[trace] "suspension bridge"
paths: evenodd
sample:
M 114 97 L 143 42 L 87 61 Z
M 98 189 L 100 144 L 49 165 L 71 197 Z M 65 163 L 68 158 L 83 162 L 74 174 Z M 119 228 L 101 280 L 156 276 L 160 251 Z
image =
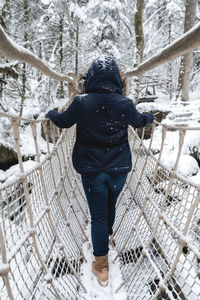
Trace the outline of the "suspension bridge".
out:
M 0 187 L 0 204 L 1 208 L 0 229 L 0 299 L 10 299 L 14 300 L 23 299 L 87 299 L 87 288 L 83 282 L 82 267 L 87 260 L 82 247 L 87 241 L 86 229 L 89 221 L 89 215 L 86 201 L 82 190 L 80 177 L 73 169 L 71 157 L 75 136 L 75 127 L 62 130 L 56 128 L 45 119 L 38 120 L 22 118 L 0 112 L 0 117 L 8 119 L 12 128 L 20 170 L 15 179 L 6 183 Z M 144 142 L 145 128 L 139 138 L 136 130 L 129 128 L 129 139 L 133 162 L 133 168 L 129 175 L 127 182 L 118 200 L 116 210 L 116 218 L 112 240 L 116 253 L 113 262 L 119 261 L 122 280 L 113 293 L 117 295 L 121 289 L 126 289 L 127 299 L 163 299 L 198 300 L 200 296 L 200 185 L 196 185 L 180 175 L 177 170 L 181 154 L 186 136 L 192 131 L 200 131 L 199 127 L 189 128 L 159 124 L 155 120 L 152 125 L 152 131 L 151 138 Z M 196 25 L 192 30 L 170 46 L 135 70 L 128 72 L 127 76 L 140 75 L 150 69 L 200 46 L 200 24 Z M 35 147 L 35 153 L 37 162 L 32 169 L 25 171 L 20 144 L 20 132 L 23 125 L 30 126 Z M 175 164 L 173 170 L 168 169 L 162 162 L 162 157 L 165 145 L 166 137 L 170 130 L 177 131 L 179 136 L 179 145 Z M 0 35 L 1 41 L 0 52 L 2 56 L 23 60 L 31 64 L 28 50 L 14 47 L 2 29 Z M 156 126 L 160 127 L 162 131 L 160 151 L 158 156 L 153 155 L 152 146 Z M 41 161 L 38 140 L 38 133 L 42 126 L 46 142 L 46 158 Z M 66 81 L 66 77 L 57 75 L 52 71 L 51 76 Z M 67 77 L 70 86 L 71 79 Z M 34 55 L 31 60 L 37 59 Z M 52 148 L 49 141 L 53 143 Z

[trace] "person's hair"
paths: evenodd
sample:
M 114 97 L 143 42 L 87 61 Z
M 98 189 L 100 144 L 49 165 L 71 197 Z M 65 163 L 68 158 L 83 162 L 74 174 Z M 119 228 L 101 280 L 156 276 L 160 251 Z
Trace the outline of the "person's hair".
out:
M 76 78 L 74 87 L 76 92 L 79 94 L 85 94 L 86 90 L 85 92 L 86 76 L 89 68 L 85 68 L 82 72 L 78 74 L 77 78 Z M 122 92 L 123 96 L 127 96 L 129 92 L 129 89 L 128 80 L 121 68 L 121 67 L 118 66 L 120 74 L 120 75 L 122 82 Z
M 89 69 L 90 68 L 85 68 L 82 72 L 78 74 L 75 80 L 75 82 L 74 87 L 77 93 L 80 94 L 85 94 L 86 90 L 85 92 L 86 79 L 87 73 Z

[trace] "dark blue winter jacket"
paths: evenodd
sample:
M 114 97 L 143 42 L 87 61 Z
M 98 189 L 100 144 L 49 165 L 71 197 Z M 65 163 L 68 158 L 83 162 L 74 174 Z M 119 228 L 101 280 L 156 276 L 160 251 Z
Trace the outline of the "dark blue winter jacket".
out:
M 77 135 L 72 157 L 74 166 L 77 172 L 84 174 L 96 174 L 100 172 L 115 173 L 129 172 L 132 166 L 131 159 L 131 155 L 127 133 L 128 125 L 138 128 L 146 126 L 153 121 L 154 117 L 151 113 L 141 114 L 136 110 L 132 100 L 122 96 L 122 83 L 118 67 L 112 58 L 107 57 L 105 60 L 95 60 L 88 71 L 86 78 L 86 94 L 75 97 L 71 105 L 63 113 L 59 113 L 53 110 L 49 111 L 46 116 L 56 125 L 61 128 L 68 128 L 77 123 Z

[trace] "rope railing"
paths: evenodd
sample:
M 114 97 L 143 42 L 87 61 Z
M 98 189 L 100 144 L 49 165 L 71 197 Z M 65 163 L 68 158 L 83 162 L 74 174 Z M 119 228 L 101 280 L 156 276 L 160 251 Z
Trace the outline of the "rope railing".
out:
M 1 208 L 0 227 L 0 299 L 55 299 L 81 299 L 87 290 L 82 281 L 81 269 L 86 260 L 83 250 L 83 245 L 88 239 L 85 231 L 89 216 L 86 202 L 78 174 L 73 169 L 71 156 L 75 135 L 74 128 L 61 130 L 57 130 L 47 119 L 35 120 L 8 115 L 13 132 L 19 164 L 19 172 L 15 179 L 0 186 L 0 204 Z M 124 287 L 127 293 L 127 299 L 200 299 L 200 253 L 199 249 L 200 237 L 200 186 L 191 182 L 178 173 L 178 166 L 186 135 L 193 130 L 200 130 L 200 128 L 186 128 L 163 124 L 153 121 L 151 137 L 148 141 L 144 140 L 146 128 L 142 130 L 141 138 L 133 129 L 129 128 L 129 137 L 133 160 L 133 168 L 128 178 L 117 204 L 116 219 L 112 240 L 117 252 L 114 262 L 118 259 L 121 263 L 122 281 L 115 292 L 117 293 Z M 35 148 L 36 164 L 32 169 L 25 172 L 20 143 L 20 128 L 25 123 L 30 125 Z M 165 147 L 167 133 L 172 129 L 179 132 L 179 143 L 176 160 L 173 171 L 166 167 L 162 160 Z M 46 144 L 46 157 L 41 161 L 39 151 L 37 131 L 38 125 L 43 127 Z M 162 129 L 162 133 L 160 151 L 157 157 L 153 155 L 153 143 L 155 132 L 160 125 Z M 0 117 L 6 117 L 5 113 L 0 113 Z
M 32 170 L 25 172 L 24 170 L 20 146 L 19 127 L 27 119 L 8 116 L 11 120 L 18 158 L 20 170 L 18 178 L 1 186 L 0 189 L 0 196 L 1 216 L 0 220 L 2 235 L 1 233 L 0 284 L 0 299 L 30 299 L 33 295 L 37 298 L 39 294 L 46 299 L 52 299 L 53 294 L 58 299 L 63 299 L 68 295 L 69 299 L 75 299 L 80 291 L 86 292 L 79 275 L 81 263 L 86 260 L 82 250 L 81 245 L 87 238 L 84 232 L 85 224 L 85 217 L 87 209 L 85 200 L 81 205 L 81 210 L 74 189 L 71 191 L 71 183 L 77 175 L 68 169 L 68 174 L 66 172 L 69 162 L 65 159 L 70 157 L 69 148 L 62 145 L 68 138 L 71 140 L 73 136 L 73 129 L 67 131 L 58 132 L 59 138 L 51 152 L 49 145 L 49 133 L 47 130 L 47 120 L 42 120 L 41 125 L 44 129 L 47 146 L 47 154 L 45 159 L 41 163 L 38 147 L 36 126 L 37 120 L 29 120 L 32 131 L 32 136 L 34 141 L 37 165 Z M 66 274 L 67 280 L 63 279 L 55 280 L 61 274 Z M 27 261 L 26 256 L 30 256 Z
M 69 84 L 72 83 L 73 79 L 69 76 L 60 74 L 51 69 L 45 62 L 36 55 L 29 50 L 15 43 L 6 33 L 1 25 L 0 26 L 0 56 L 9 58 L 26 63 L 38 69 L 39 71 L 55 80 L 63 81 L 67 81 Z
M 142 140 L 142 150 L 141 147 L 141 141 L 137 136 L 137 141 L 133 150 L 133 155 L 137 150 L 138 155 L 135 158 L 134 173 L 133 178 L 129 185 L 130 201 L 123 206 L 123 212 L 117 213 L 118 219 L 118 224 L 121 223 L 121 226 L 116 226 L 115 237 L 115 243 L 117 248 L 119 244 L 117 259 L 119 256 L 123 264 L 122 271 L 124 276 L 124 280 L 116 292 L 118 292 L 122 286 L 126 286 L 130 299 L 198 299 L 200 294 L 199 267 L 199 232 L 197 228 L 199 228 L 200 207 L 199 198 L 200 186 L 193 184 L 186 179 L 182 178 L 177 172 L 178 163 L 183 145 L 186 129 L 179 128 L 179 149 L 173 171 L 168 169 L 162 164 L 161 159 L 165 142 L 168 126 L 163 125 L 162 142 L 158 159 L 151 153 L 150 149 L 146 148 Z M 131 131 L 131 136 L 135 138 L 136 133 Z M 153 137 L 153 133 L 149 145 L 150 147 Z M 120 210 L 120 204 L 117 209 Z M 191 276 L 191 280 L 187 278 Z M 192 288 L 196 285 L 196 289 Z
M 126 72 L 126 77 L 140 76 L 146 72 L 147 72 L 157 67 L 162 65 L 167 62 L 171 60 L 173 60 L 188 53 L 193 51 L 196 48 L 200 47 L 200 22 L 198 22 L 198 23 L 185 33 L 179 37 L 179 38 L 168 45 L 165 48 L 158 52 L 147 60 L 142 63 L 136 68 L 131 71 Z

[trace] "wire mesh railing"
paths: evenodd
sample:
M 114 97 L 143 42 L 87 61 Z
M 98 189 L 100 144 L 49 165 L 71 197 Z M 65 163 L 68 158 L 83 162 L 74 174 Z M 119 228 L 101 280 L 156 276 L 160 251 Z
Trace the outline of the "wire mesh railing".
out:
M 15 141 L 19 164 L 19 172 L 14 180 L 9 181 L 0 187 L 0 205 L 1 209 L 0 226 L 0 299 L 78 299 L 88 288 L 82 284 L 81 273 L 81 266 L 86 260 L 82 248 L 83 243 L 87 240 L 85 229 L 88 222 L 88 211 L 79 176 L 74 170 L 72 165 L 71 156 L 75 135 L 74 127 L 66 130 L 58 130 L 46 120 L 28 120 L 6 115 L 0 113 L 0 116 L 10 119 Z M 186 135 L 193 130 L 199 130 L 199 128 L 179 128 L 160 124 L 153 122 L 151 137 L 148 142 L 144 140 L 145 132 L 144 128 L 139 137 L 136 131 L 129 129 L 129 138 L 133 161 L 133 168 L 129 175 L 126 185 L 119 198 L 116 208 L 116 218 L 112 240 L 118 255 L 114 258 L 120 260 L 123 281 L 114 293 L 118 293 L 121 288 L 125 287 L 127 294 L 127 299 L 186 299 L 197 300 L 200 296 L 200 253 L 199 249 L 200 239 L 200 186 L 193 183 L 179 174 L 177 170 Z M 35 167 L 25 172 L 20 143 L 20 128 L 24 127 L 24 122 L 30 126 L 35 147 Z M 173 129 L 179 133 L 179 139 L 177 155 L 173 170 L 169 169 L 163 164 L 162 157 L 166 143 L 167 132 Z M 38 140 L 36 123 L 43 127 L 44 136 L 46 143 L 46 157 L 41 162 Z M 157 156 L 153 156 L 152 147 L 155 130 L 161 126 L 162 132 L 160 150 Z

